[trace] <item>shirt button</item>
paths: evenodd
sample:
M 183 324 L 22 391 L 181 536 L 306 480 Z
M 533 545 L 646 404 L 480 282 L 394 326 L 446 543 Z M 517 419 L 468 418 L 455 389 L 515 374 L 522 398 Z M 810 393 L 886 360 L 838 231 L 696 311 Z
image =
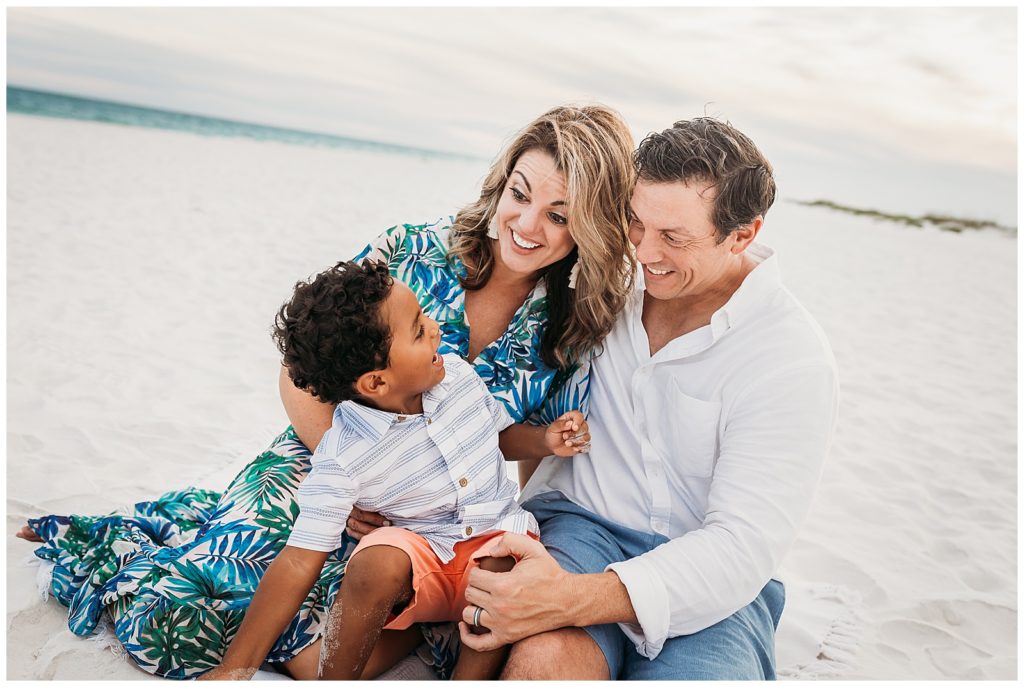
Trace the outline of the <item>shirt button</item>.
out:
M 465 532 L 467 536 L 472 534 L 473 530 L 474 529 L 470 526 L 468 526 L 465 528 Z
M 428 425 L 432 423 L 432 419 L 427 417 L 426 422 Z
M 468 480 L 464 477 L 459 480 L 459 486 L 465 488 L 468 484 Z

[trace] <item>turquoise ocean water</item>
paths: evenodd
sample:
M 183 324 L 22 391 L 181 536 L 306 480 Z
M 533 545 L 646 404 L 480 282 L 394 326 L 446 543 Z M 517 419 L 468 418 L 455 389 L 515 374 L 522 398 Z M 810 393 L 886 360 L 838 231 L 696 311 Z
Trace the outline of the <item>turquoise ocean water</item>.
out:
M 264 141 L 310 146 L 352 149 L 420 156 L 467 159 L 461 155 L 333 135 L 302 131 L 149 108 L 12 86 L 7 86 L 7 112 L 32 115 L 102 122 L 133 126 L 183 131 L 201 135 L 224 137 L 241 137 Z

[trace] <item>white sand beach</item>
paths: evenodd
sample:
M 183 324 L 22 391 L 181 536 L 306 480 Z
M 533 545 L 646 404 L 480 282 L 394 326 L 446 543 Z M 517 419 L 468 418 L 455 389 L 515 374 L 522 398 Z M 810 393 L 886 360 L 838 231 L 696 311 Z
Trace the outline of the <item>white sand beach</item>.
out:
M 115 650 L 69 633 L 65 607 L 38 595 L 30 544 L 12 536 L 26 518 L 51 513 L 99 513 L 190 485 L 219 488 L 288 424 L 277 397 L 278 356 L 268 333 L 274 314 L 296 281 L 350 255 L 394 223 L 432 221 L 473 199 L 488 162 L 321 148 L 9 114 L 7 145 L 7 679 L 141 679 L 149 677 Z M 842 396 L 837 434 L 814 507 L 780 573 L 790 593 L 778 638 L 778 667 L 783 678 L 902 679 L 1014 679 L 1017 674 L 1017 240 L 994 230 L 954 233 L 912 228 L 794 204 L 801 192 L 780 179 L 780 196 L 760 237 L 779 252 L 784 281 L 821 324 L 831 341 L 841 372 Z

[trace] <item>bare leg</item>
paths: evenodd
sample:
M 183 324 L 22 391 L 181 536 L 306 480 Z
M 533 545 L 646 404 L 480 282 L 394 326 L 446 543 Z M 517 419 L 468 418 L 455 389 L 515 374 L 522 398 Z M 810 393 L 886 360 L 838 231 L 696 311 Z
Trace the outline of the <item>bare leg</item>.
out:
M 320 639 L 308 646 L 293 658 L 288 661 L 282 662 L 281 665 L 290 676 L 296 680 L 316 680 L 318 676 L 319 658 L 321 643 Z
M 323 641 L 319 674 L 321 679 L 354 680 L 362 675 L 389 615 L 395 607 L 404 605 L 412 596 L 412 564 L 407 554 L 399 549 L 385 545 L 377 545 L 359 551 L 348 562 L 339 593 L 329 615 Z
M 361 679 L 374 679 L 395 665 L 423 642 L 423 636 L 417 625 L 404 630 L 383 630 L 361 676 Z M 294 657 L 294 658 L 281 664 L 292 678 L 298 680 L 317 680 L 322 640 L 317 640 Z
M 486 680 L 495 678 L 500 671 L 508 655 L 509 647 L 504 647 L 488 652 L 480 652 L 463 645 L 456 665 L 452 675 L 452 680 Z M 517 561 L 512 557 L 487 557 L 479 559 L 479 564 L 482 569 L 493 572 L 507 572 L 511 570 Z
M 360 679 L 367 680 L 374 679 L 396 665 L 424 641 L 423 635 L 417 624 L 405 630 L 384 630 L 373 651 L 364 669 Z
M 501 680 L 609 680 L 609 674 L 607 662 L 598 644 L 581 628 L 563 628 L 529 637 L 514 644 L 502 675 Z

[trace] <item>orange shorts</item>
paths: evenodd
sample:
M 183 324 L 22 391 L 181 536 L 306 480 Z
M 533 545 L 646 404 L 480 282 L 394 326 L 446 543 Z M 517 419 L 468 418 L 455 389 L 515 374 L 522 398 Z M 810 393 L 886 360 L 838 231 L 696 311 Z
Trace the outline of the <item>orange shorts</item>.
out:
M 390 546 L 404 551 L 411 559 L 413 596 L 404 610 L 398 616 L 390 616 L 384 629 L 393 630 L 405 629 L 418 622 L 459 621 L 462 617 L 462 612 L 466 605 L 465 596 L 470 570 L 477 565 L 476 559 L 488 556 L 493 542 L 505 532 L 496 531 L 456 543 L 454 547 L 455 557 L 447 563 L 442 562 L 424 537 L 403 528 L 395 527 L 381 527 L 363 537 L 353 552 L 352 557 L 366 547 L 381 545 Z M 534 533 L 528 533 L 532 538 L 539 539 Z

